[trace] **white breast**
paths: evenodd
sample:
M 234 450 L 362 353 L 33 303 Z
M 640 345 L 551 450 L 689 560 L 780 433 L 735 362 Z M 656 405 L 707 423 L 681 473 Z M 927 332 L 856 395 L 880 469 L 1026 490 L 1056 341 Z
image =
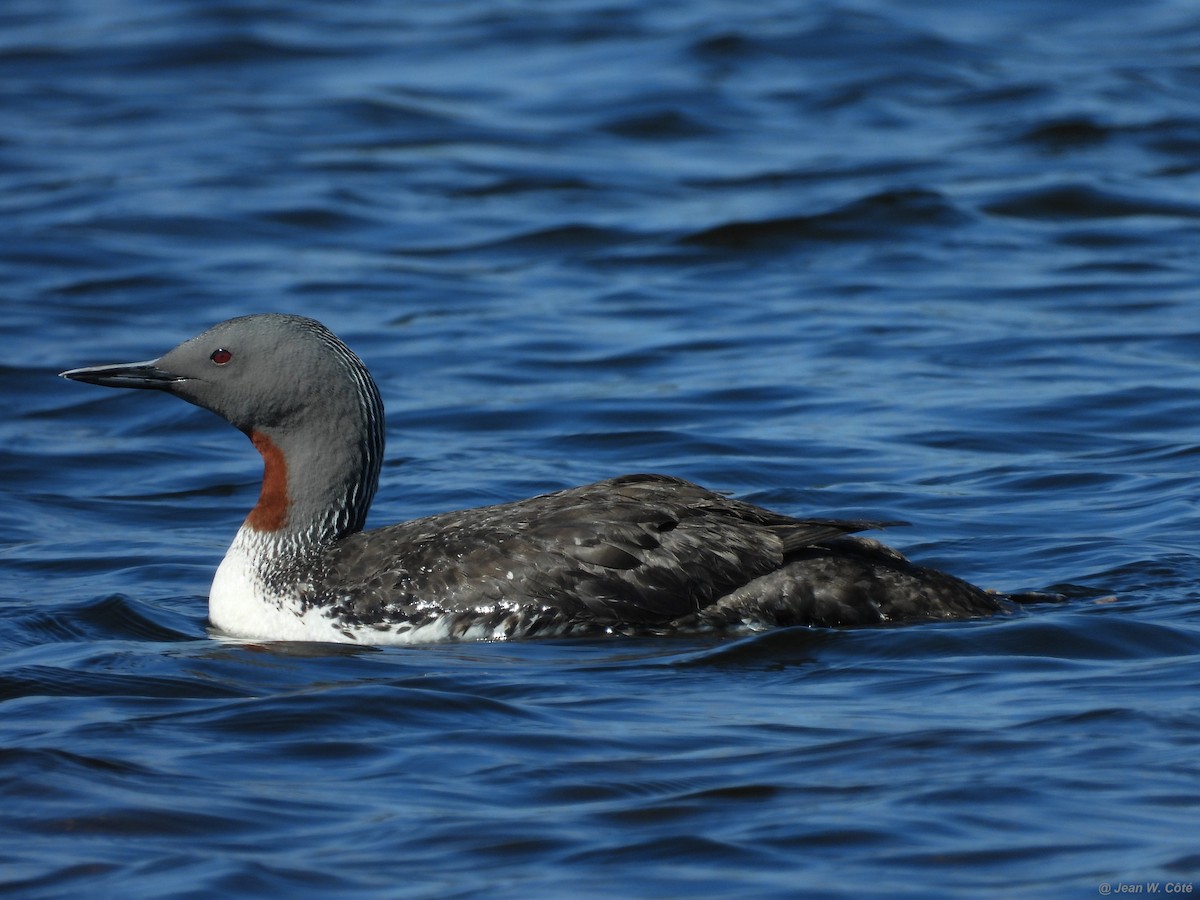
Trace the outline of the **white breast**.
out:
M 367 625 L 349 626 L 329 616 L 323 608 L 311 606 L 302 610 L 300 585 L 287 586 L 282 591 L 268 584 L 262 575 L 263 564 L 280 551 L 270 535 L 244 525 L 239 531 L 217 570 L 210 590 L 209 617 L 212 626 L 224 636 L 257 641 L 300 641 L 354 643 L 369 645 L 396 645 L 454 640 L 499 640 L 521 635 L 519 629 L 511 635 L 509 626 L 496 620 L 494 605 L 486 604 L 479 609 L 479 620 L 464 627 L 459 615 L 447 614 L 415 626 L 402 622 L 374 627 Z M 573 627 L 565 621 L 559 628 L 539 629 L 540 636 L 572 633 Z
M 219 631 L 229 636 L 257 640 L 318 641 L 355 642 L 355 638 L 313 607 L 301 613 L 297 592 L 277 593 L 269 588 L 262 577 L 259 564 L 271 551 L 268 539 L 255 529 L 242 526 L 217 570 L 210 590 L 209 617 L 211 624 Z

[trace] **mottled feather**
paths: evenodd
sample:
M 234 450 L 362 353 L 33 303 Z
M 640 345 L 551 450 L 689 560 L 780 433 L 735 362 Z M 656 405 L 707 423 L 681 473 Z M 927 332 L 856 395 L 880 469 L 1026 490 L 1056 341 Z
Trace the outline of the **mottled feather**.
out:
M 410 625 L 432 616 L 476 617 L 521 610 L 543 616 L 557 626 L 655 628 L 686 621 L 712 626 L 739 624 L 869 624 L 897 617 L 922 618 L 994 613 L 1001 605 L 994 597 L 960 580 L 915 566 L 883 545 L 844 536 L 897 523 L 790 518 L 668 476 L 635 474 L 513 503 L 442 514 L 345 537 L 324 558 L 313 603 L 327 606 L 347 624 Z

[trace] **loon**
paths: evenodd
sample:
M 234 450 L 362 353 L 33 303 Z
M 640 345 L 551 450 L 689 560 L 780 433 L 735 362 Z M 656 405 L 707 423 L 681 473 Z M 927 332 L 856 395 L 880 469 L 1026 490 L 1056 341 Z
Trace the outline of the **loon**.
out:
M 627 475 L 510 503 L 448 512 L 364 532 L 365 520 L 378 483 L 384 447 L 384 413 L 379 391 L 363 362 L 322 323 L 296 315 L 260 314 L 229 319 L 150 361 L 79 368 L 61 373 L 64 378 L 98 385 L 163 391 L 211 411 L 247 435 L 264 460 L 261 492 L 216 571 L 209 595 L 209 623 L 218 634 L 249 640 L 351 642 L 374 645 L 453 640 L 601 634 L 649 634 L 709 630 L 757 630 L 788 626 L 844 627 L 990 616 L 1013 609 L 1013 597 L 986 591 L 946 573 L 911 563 L 901 553 L 856 533 L 905 523 L 793 518 L 663 474 Z

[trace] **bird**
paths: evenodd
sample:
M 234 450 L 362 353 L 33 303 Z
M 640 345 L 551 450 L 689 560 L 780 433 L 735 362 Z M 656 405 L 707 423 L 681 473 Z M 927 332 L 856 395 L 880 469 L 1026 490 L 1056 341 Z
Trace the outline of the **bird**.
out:
M 988 591 L 934 568 L 919 566 L 885 544 L 859 533 L 907 523 L 791 517 L 666 474 L 631 474 L 507 503 L 447 512 L 364 531 L 384 456 L 384 409 L 379 390 L 362 360 L 327 327 L 309 317 L 269 312 L 228 319 L 149 361 L 76 368 L 60 373 L 66 379 L 103 386 L 161 391 L 211 411 L 247 435 L 264 460 L 260 493 L 215 572 L 209 595 L 209 625 L 217 636 L 254 641 L 321 641 L 378 646 L 458 640 L 709 632 L 751 632 L 781 627 L 846 628 L 992 616 L 1014 610 L 1019 597 Z

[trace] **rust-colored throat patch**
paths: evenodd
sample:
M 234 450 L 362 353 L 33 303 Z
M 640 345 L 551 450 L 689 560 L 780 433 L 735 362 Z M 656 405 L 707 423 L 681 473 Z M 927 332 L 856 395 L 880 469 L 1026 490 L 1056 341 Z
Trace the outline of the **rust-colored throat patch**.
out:
M 259 531 L 279 531 L 286 523 L 289 504 L 287 484 L 288 472 L 286 460 L 283 453 L 266 434 L 256 431 L 250 433 L 250 439 L 263 458 L 264 468 L 261 491 L 257 502 L 246 518 L 246 524 Z

